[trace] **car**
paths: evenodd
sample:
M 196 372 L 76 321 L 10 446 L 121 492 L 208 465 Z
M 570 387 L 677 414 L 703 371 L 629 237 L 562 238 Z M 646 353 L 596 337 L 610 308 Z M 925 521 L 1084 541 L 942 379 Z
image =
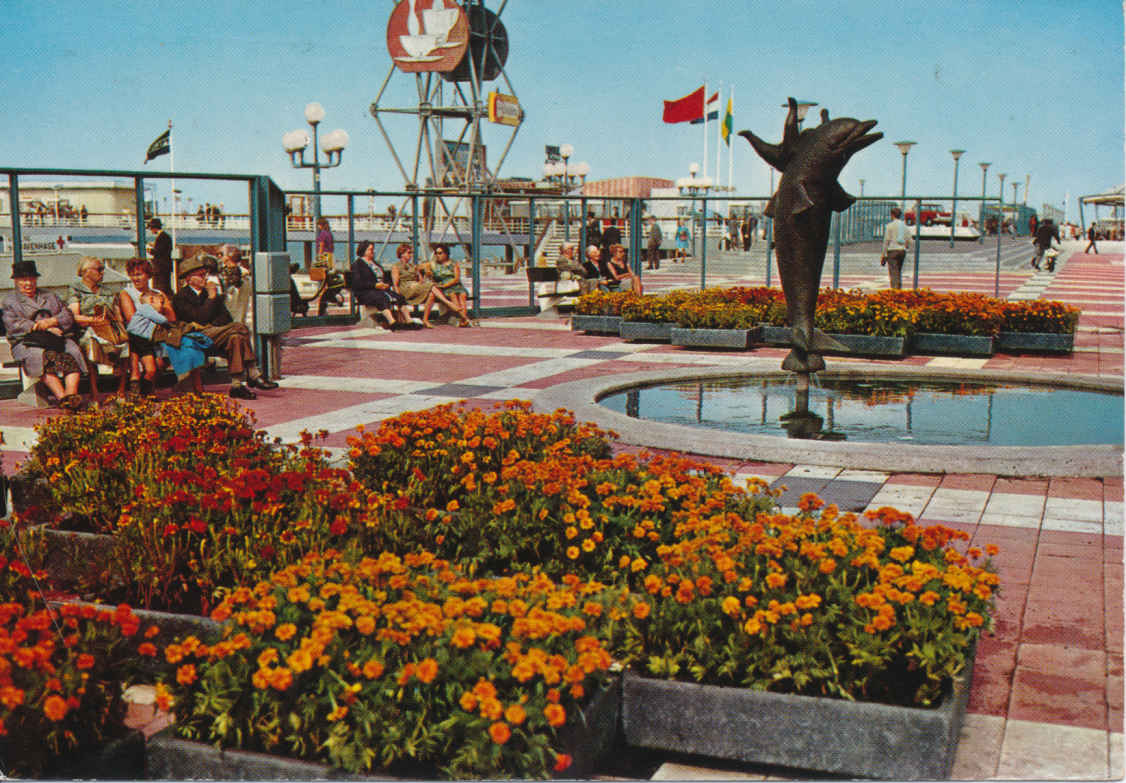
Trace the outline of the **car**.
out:
M 928 226 L 939 224 L 950 224 L 951 214 L 949 211 L 943 211 L 942 206 L 938 204 L 921 204 L 919 209 L 920 219 L 923 225 Z M 909 225 L 914 225 L 915 221 L 915 212 L 912 208 L 905 211 L 904 218 L 905 222 Z

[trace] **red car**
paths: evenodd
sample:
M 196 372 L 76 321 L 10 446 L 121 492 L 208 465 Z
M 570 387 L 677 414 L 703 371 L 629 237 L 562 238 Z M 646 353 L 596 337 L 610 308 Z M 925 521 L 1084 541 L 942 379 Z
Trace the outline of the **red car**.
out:
M 951 213 L 943 210 L 940 204 L 921 204 L 920 209 L 921 220 L 924 226 L 930 226 L 936 224 L 944 224 L 949 225 L 951 218 Z M 905 212 L 904 217 L 905 222 L 909 225 L 914 225 L 915 221 L 915 213 L 913 209 L 910 209 Z

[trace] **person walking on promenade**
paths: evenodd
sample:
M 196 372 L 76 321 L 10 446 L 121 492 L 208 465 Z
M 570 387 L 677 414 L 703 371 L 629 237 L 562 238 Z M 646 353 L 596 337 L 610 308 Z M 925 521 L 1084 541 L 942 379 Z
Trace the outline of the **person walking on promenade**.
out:
M 212 340 L 214 348 L 226 354 L 231 382 L 229 397 L 246 400 L 255 399 L 256 395 L 249 387 L 266 390 L 279 388 L 277 383 L 261 376 L 250 333 L 244 322 L 234 322 L 226 307 L 224 298 L 219 295 L 218 284 L 207 281 L 207 274 L 203 259 L 197 256 L 184 262 L 180 275 L 182 286 L 172 298 L 172 306 L 177 318 L 183 321 L 191 321 L 203 327 L 199 331 Z M 244 372 L 247 378 L 244 384 L 242 379 Z
M 902 268 L 911 239 L 907 226 L 901 219 L 902 213 L 901 209 L 893 206 L 890 211 L 892 219 L 885 227 L 882 249 L 881 264 L 888 267 L 890 289 L 902 289 Z
M 679 219 L 675 234 L 676 248 L 675 259 L 681 261 L 687 261 L 690 241 L 690 234 L 688 228 Z
M 622 240 L 622 233 L 618 224 L 619 220 L 617 210 L 615 209 L 611 218 L 607 218 L 602 229 L 602 253 L 605 258 L 609 258 L 611 254 L 610 248 L 615 244 L 620 244 Z
M 1092 250 L 1097 255 L 1099 252 L 1096 245 L 1097 234 L 1094 221 L 1089 226 L 1087 233 L 1087 237 L 1089 241 L 1083 253 L 1086 254 Z
M 655 216 L 651 216 L 647 247 L 648 263 L 647 268 L 653 270 L 659 269 L 660 263 L 660 247 L 663 237 L 659 224 Z
M 161 219 L 153 217 L 148 223 L 148 228 L 156 234 L 151 246 L 150 254 L 153 270 L 152 283 L 154 287 L 171 297 L 173 292 L 172 285 L 172 279 L 173 265 L 171 256 L 172 252 L 172 239 L 163 229 Z
M 601 247 L 602 243 L 602 233 L 601 226 L 593 211 L 589 211 L 588 220 L 586 227 L 586 240 L 588 245 L 593 245 Z
M 1031 266 L 1037 270 L 1041 269 L 1040 262 L 1043 258 L 1046 251 L 1050 248 L 1053 238 L 1058 245 L 1061 241 L 1058 229 L 1051 218 L 1046 218 L 1038 224 L 1033 242 L 1035 250 L 1035 254 L 1031 260 Z M 1049 260 L 1048 264 L 1050 272 L 1054 267 L 1054 261 Z

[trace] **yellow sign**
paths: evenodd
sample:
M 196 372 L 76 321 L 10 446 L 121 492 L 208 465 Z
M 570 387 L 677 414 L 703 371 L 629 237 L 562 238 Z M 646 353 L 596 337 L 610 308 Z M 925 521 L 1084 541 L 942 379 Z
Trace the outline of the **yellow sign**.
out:
M 490 92 L 489 96 L 488 109 L 488 118 L 491 122 L 513 126 L 517 126 L 521 123 L 523 114 L 522 109 L 516 97 L 495 92 Z

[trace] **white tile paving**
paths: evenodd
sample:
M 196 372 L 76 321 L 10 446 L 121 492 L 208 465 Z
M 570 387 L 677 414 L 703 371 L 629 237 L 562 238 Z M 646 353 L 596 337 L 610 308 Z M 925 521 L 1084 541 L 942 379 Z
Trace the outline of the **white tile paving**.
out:
M 1035 517 L 1039 519 L 1043 513 L 1045 504 L 1045 497 L 1041 495 L 1014 493 L 993 492 L 985 508 L 985 514 L 998 513 Z
M 836 480 L 844 480 L 875 483 L 882 484 L 890 477 L 889 473 L 876 471 L 852 469 L 845 469 L 835 476 Z
M 1074 780 L 1107 779 L 1109 772 L 1108 732 L 1078 727 L 1013 720 L 1007 720 L 996 777 L 1002 779 Z
M 884 506 L 890 506 L 904 512 L 909 513 L 918 518 L 929 501 L 935 490 L 931 487 L 900 484 L 886 484 L 876 493 L 865 510 L 874 510 Z
M 936 521 L 974 523 L 978 522 L 989 498 L 989 493 L 984 491 L 937 488 L 921 516 Z
M 781 479 L 796 477 L 820 479 L 833 479 L 841 472 L 840 468 L 810 465 L 796 465 L 787 472 L 782 475 Z
M 1103 518 L 1103 501 L 1094 500 L 1048 497 L 1044 511 L 1045 521 L 1049 519 L 1057 520 L 1071 520 L 1097 522 L 1101 523 Z

